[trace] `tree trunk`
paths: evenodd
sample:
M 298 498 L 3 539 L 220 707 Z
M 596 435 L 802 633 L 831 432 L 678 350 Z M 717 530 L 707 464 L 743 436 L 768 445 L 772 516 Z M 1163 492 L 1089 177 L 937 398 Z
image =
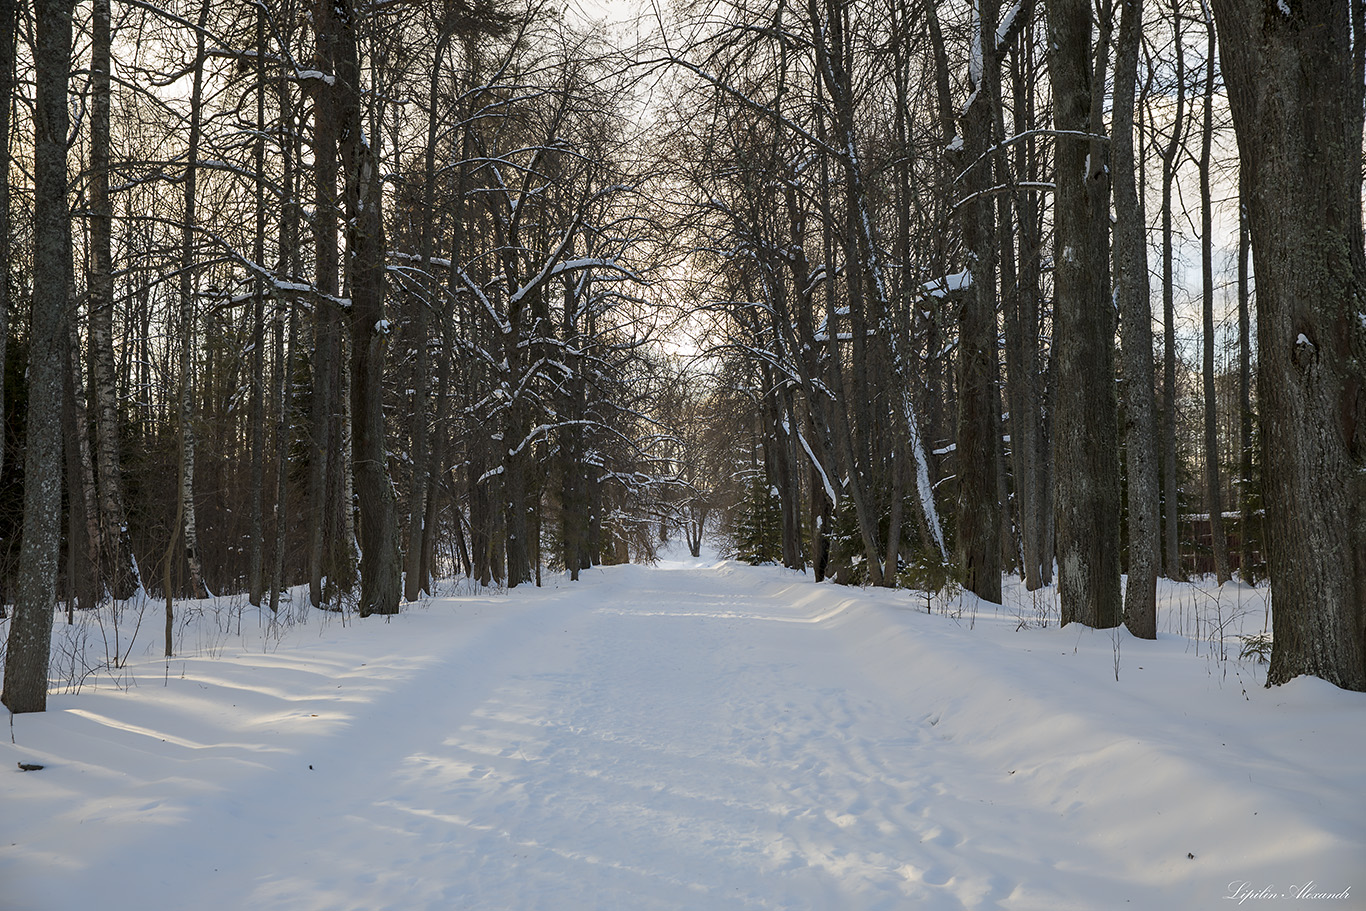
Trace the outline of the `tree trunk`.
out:
M 103 592 L 100 564 L 101 542 L 95 491 L 95 481 L 88 430 L 88 413 L 80 364 L 80 340 L 75 311 L 70 310 L 66 318 L 67 345 L 64 351 L 64 371 L 63 416 L 67 478 L 68 539 L 68 590 L 81 609 L 97 608 Z M 72 618 L 68 609 L 68 622 Z
M 1280 684 L 1300 675 L 1314 675 L 1347 689 L 1366 690 L 1366 645 L 1362 642 L 1366 607 L 1366 356 L 1366 265 L 1363 261 L 1359 165 L 1362 141 L 1361 112 L 1348 3 L 1308 0 L 1278 7 L 1255 0 L 1215 0 L 1214 9 L 1223 39 L 1223 66 L 1242 162 L 1250 177 L 1249 222 L 1257 274 L 1258 388 L 1263 420 L 1277 432 L 1263 435 L 1265 520 L 1273 605 L 1273 648 L 1267 684 Z
M 266 440 L 265 404 L 266 380 L 264 373 L 265 323 L 265 284 L 260 269 L 264 269 L 266 218 L 264 193 L 265 93 L 265 33 L 264 10 L 258 7 L 256 17 L 256 136 L 253 146 L 255 227 L 253 257 L 258 270 L 254 278 L 252 318 L 251 434 L 249 512 L 248 574 L 249 602 L 254 606 L 261 607 L 264 591 L 264 475 Z
M 68 308 L 68 288 L 64 279 L 70 268 L 71 243 L 67 197 L 68 88 L 72 43 L 72 0 L 35 0 L 37 31 L 36 58 L 34 258 L 34 274 L 50 278 L 34 284 L 31 313 L 29 388 L 22 544 L 0 701 L 14 713 L 45 711 L 60 535 L 61 491 L 61 413 L 63 349 L 67 346 L 64 318 Z
M 344 175 L 347 222 L 347 273 L 350 296 L 352 462 L 360 516 L 360 616 L 397 613 L 402 591 L 402 567 L 397 530 L 395 494 L 388 472 L 383 407 L 384 359 L 391 328 L 383 309 L 386 280 L 380 169 L 373 150 L 367 142 L 362 115 L 357 13 L 351 0 L 335 4 L 321 0 L 314 8 L 320 36 L 327 33 L 335 43 L 336 90 L 339 109 L 341 163 Z
M 5 425 L 4 396 L 6 352 L 9 329 L 8 315 L 10 306 L 9 263 L 11 241 L 10 194 L 9 174 L 12 158 L 11 112 L 16 73 L 16 38 L 20 0 L 0 0 L 0 262 L 5 263 L 0 268 L 0 427 Z M 5 440 L 0 437 L 0 475 L 2 475 L 5 461 Z M 0 604 L 0 616 L 4 605 Z
M 1047 494 L 1047 447 L 1042 424 L 1042 367 L 1039 338 L 1042 237 L 1039 195 L 1025 188 L 1018 193 L 1017 222 L 1019 265 L 1014 291 L 1007 300 L 1005 326 L 1014 477 L 1019 510 L 1026 590 L 1035 591 L 1051 578 L 1051 558 L 1045 558 L 1050 511 Z M 1012 62 L 1013 115 L 1017 130 L 1034 130 L 1035 97 L 1033 46 L 1027 31 Z M 1015 171 L 1021 181 L 1041 181 L 1037 151 L 1031 138 L 1014 145 Z M 1004 240 L 1005 250 L 1013 245 L 1009 235 Z
M 427 507 L 430 447 L 428 429 L 431 367 L 428 345 L 428 309 L 436 307 L 440 287 L 435 278 L 432 260 L 435 241 L 435 196 L 437 176 L 435 162 L 439 119 L 437 113 L 439 78 L 444 57 L 452 33 L 449 28 L 443 28 L 436 44 L 429 84 L 427 133 L 423 177 L 423 204 L 420 249 L 423 294 L 417 296 L 412 321 L 416 350 L 413 385 L 411 438 L 412 480 L 409 496 L 408 539 L 404 585 L 404 599 L 416 601 L 422 592 L 430 590 L 430 580 L 422 573 Z
M 830 351 L 826 359 L 827 385 L 838 399 L 829 410 L 833 419 L 831 429 L 833 456 L 845 483 L 844 493 L 853 507 L 871 584 L 878 586 L 884 585 L 882 566 L 883 551 L 879 545 L 877 523 L 865 496 L 865 478 L 860 466 L 854 441 L 849 403 L 855 399 L 855 393 L 847 371 L 842 368 L 838 340 L 839 306 L 836 288 L 835 247 L 835 226 L 829 191 L 831 184 L 828 171 L 828 161 L 823 156 L 821 178 L 821 208 L 825 262 L 824 281 L 826 310 L 825 315 Z M 856 268 L 851 269 L 846 260 L 846 279 L 857 283 Z M 818 21 L 815 0 L 809 3 L 813 23 Z
M 1216 580 L 1221 585 L 1229 580 L 1230 576 L 1226 537 L 1223 526 L 1223 501 L 1218 436 L 1215 379 L 1215 352 L 1212 199 L 1210 183 L 1211 152 L 1213 140 L 1213 108 L 1216 40 L 1213 20 L 1206 10 L 1207 54 L 1202 126 L 1202 140 L 1200 166 L 1203 347 L 1202 370 L 1206 507 L 1209 515 Z
M 1162 154 L 1162 251 L 1164 350 L 1163 405 L 1163 489 L 1166 577 L 1175 581 L 1184 580 L 1184 573 L 1181 565 L 1179 532 L 1180 508 L 1176 423 L 1177 391 L 1173 249 L 1173 189 L 1185 120 L 1185 73 L 1180 14 L 1177 0 L 1173 0 L 1173 22 L 1176 53 L 1175 112 L 1171 126 L 1171 138 Z
M 1056 145 L 1054 357 L 1057 393 L 1053 463 L 1058 477 L 1055 506 L 1061 619 L 1102 629 L 1117 626 L 1121 619 L 1117 413 L 1114 386 L 1115 315 L 1109 282 L 1108 245 L 1110 177 L 1098 101 L 1104 90 L 1103 74 L 1092 73 L 1092 5 L 1086 0 L 1047 0 L 1049 66 L 1054 92 L 1055 125 L 1060 132 Z M 1103 16 L 1098 58 L 1105 58 L 1106 24 Z
M 1153 353 L 1145 215 L 1136 177 L 1138 168 L 1134 140 L 1135 95 L 1143 14 L 1142 0 L 1121 0 L 1122 12 L 1117 51 L 1112 126 L 1112 155 L 1116 218 L 1114 237 L 1116 297 L 1120 310 L 1126 423 L 1125 444 L 1127 453 L 1129 556 L 1124 615 L 1126 628 L 1138 638 L 1156 639 L 1156 581 L 1160 563 L 1159 503 L 1154 396 Z
M 274 392 L 277 408 L 275 447 L 276 488 L 275 503 L 275 526 L 272 567 L 269 588 L 269 603 L 272 613 L 278 613 L 280 595 L 285 586 L 284 566 L 289 514 L 288 454 L 291 435 L 292 391 L 295 368 L 295 352 L 297 348 L 297 309 L 290 304 L 287 319 L 282 313 L 277 319 L 274 336 L 274 360 L 278 374 Z M 288 345 L 286 350 L 286 332 Z
M 330 495 L 336 482 L 328 467 L 336 461 L 336 417 L 341 355 L 337 303 L 340 296 L 338 226 L 341 203 L 338 187 L 338 144 L 342 129 L 338 87 L 323 80 L 312 80 L 314 129 L 313 160 L 315 211 L 313 216 L 315 285 L 317 290 L 313 319 L 312 396 L 309 435 L 309 470 L 307 488 L 310 521 L 307 553 L 310 601 L 315 608 L 323 605 L 329 534 L 338 521 L 336 511 L 350 504 L 339 504 Z M 322 24 L 334 21 L 330 13 L 316 23 L 317 65 L 335 81 L 338 48 L 335 29 L 324 29 Z M 324 4 L 316 3 L 314 9 L 321 10 Z
M 959 569 L 964 588 L 989 602 L 1000 603 L 1002 582 L 1001 539 L 1001 508 L 997 493 L 1000 453 L 996 294 L 996 239 L 995 206 L 990 191 L 995 183 L 993 144 L 994 107 L 998 104 L 999 80 L 995 42 L 999 4 L 994 0 L 979 0 L 972 38 L 972 61 L 969 67 L 970 103 L 961 120 L 963 159 L 968 165 L 961 184 L 966 201 L 961 207 L 964 240 L 972 282 L 962 302 L 959 338 L 959 406 L 958 427 L 959 505 L 957 535 Z
M 561 528 L 564 564 L 573 581 L 578 581 L 582 570 L 591 566 L 588 542 L 590 518 L 587 470 L 585 462 L 585 429 L 583 423 L 587 409 L 587 378 L 584 373 L 585 340 L 579 330 L 582 298 L 575 292 L 576 282 L 570 276 L 565 283 L 562 334 L 566 344 L 564 362 L 569 375 L 564 385 L 562 413 L 568 423 L 560 432 Z
M 430 465 L 427 475 L 426 514 L 423 525 L 423 534 L 420 546 L 422 553 L 421 577 L 427 582 L 428 590 L 431 594 L 431 581 L 438 571 L 435 559 L 436 545 L 439 533 L 438 521 L 442 490 L 446 490 L 444 481 L 447 477 L 451 449 L 447 427 L 450 404 L 451 366 L 454 357 L 452 353 L 451 302 L 455 294 L 449 293 L 444 303 L 441 314 L 441 333 L 444 349 L 438 364 L 436 403 L 433 425 L 436 429 L 435 438 L 431 440 Z M 455 532 L 460 534 L 458 515 L 455 524 Z
M 1239 394 L 1240 409 L 1239 462 L 1239 499 L 1241 542 L 1240 577 L 1246 584 L 1255 584 L 1254 557 L 1262 537 L 1260 532 L 1261 522 L 1253 501 L 1253 422 L 1251 357 L 1250 282 L 1250 234 L 1248 222 L 1249 191 L 1246 168 L 1240 168 L 1239 189 L 1240 220 L 1238 258 Z
M 292 299 L 280 300 L 275 317 L 273 361 L 276 369 L 273 393 L 276 409 L 275 452 L 276 492 L 274 506 L 275 526 L 269 592 L 269 602 L 272 613 L 278 613 L 280 595 L 285 586 L 285 554 L 290 512 L 288 471 L 298 335 L 298 308 Z M 297 200 L 298 133 L 282 137 L 282 188 L 287 202 L 282 206 L 278 225 L 279 237 L 277 273 L 288 276 L 297 276 L 299 267 L 299 209 Z M 279 80 L 276 86 L 279 123 L 292 123 L 294 107 L 289 81 Z M 281 40 L 288 42 L 287 33 Z
M 190 124 L 184 185 L 179 287 L 180 323 L 180 356 L 179 429 L 180 433 L 179 484 L 185 551 L 190 577 L 191 596 L 195 598 L 207 597 L 198 545 L 197 518 L 194 497 L 195 443 L 193 424 L 193 356 L 195 333 L 195 299 L 194 276 L 195 262 L 194 231 L 197 221 L 197 177 L 202 118 L 203 73 L 206 54 L 204 28 L 210 7 L 209 0 L 203 0 L 199 15 L 190 104 Z
M 811 499 L 810 511 L 811 517 L 811 557 L 815 581 L 822 582 L 826 578 L 829 560 L 829 539 L 833 505 L 826 491 L 822 481 L 823 476 L 820 467 L 813 465 L 810 479 Z M 700 547 L 694 551 L 693 556 L 699 556 Z M 700 546 L 701 527 L 697 537 Z
M 118 398 L 113 331 L 112 204 L 109 196 L 111 91 L 110 73 L 111 13 L 109 0 L 94 0 L 92 15 L 91 140 L 90 205 L 89 337 L 96 440 L 95 448 L 104 580 L 113 599 L 128 600 L 142 585 L 134 558 L 123 496 L 122 466 L 119 441 Z

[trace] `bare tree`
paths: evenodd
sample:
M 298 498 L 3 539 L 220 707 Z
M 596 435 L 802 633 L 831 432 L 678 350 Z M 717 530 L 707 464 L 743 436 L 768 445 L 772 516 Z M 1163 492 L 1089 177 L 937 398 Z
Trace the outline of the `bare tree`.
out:
M 1199 174 L 1201 209 L 1201 237 L 1203 342 L 1202 375 L 1204 429 L 1205 497 L 1209 518 L 1216 577 L 1220 586 L 1230 578 L 1227 544 L 1223 521 L 1222 474 L 1219 457 L 1215 368 L 1214 284 L 1211 173 L 1211 160 L 1214 129 L 1215 68 L 1216 39 L 1214 19 L 1206 5 L 1204 11 L 1207 38 Z
M 993 0 L 979 0 L 970 38 L 969 103 L 961 121 L 961 146 L 967 166 L 961 183 L 965 197 L 960 209 L 972 282 L 963 301 L 960 320 L 958 456 L 959 478 L 958 549 L 963 586 L 987 601 L 1000 603 L 1002 575 L 1000 539 L 1002 518 L 997 486 L 1001 466 L 999 372 L 997 348 L 997 251 L 996 208 L 992 194 L 996 182 L 995 125 L 999 112 L 999 67 L 996 40 L 1000 4 Z
M 61 415 L 63 350 L 69 345 L 64 326 L 69 303 L 67 277 L 71 267 L 70 228 L 67 195 L 68 86 L 72 51 L 72 0 L 35 0 L 36 25 L 35 190 L 35 273 L 46 278 L 34 283 L 30 332 L 29 402 L 25 467 L 23 542 L 0 701 L 14 713 L 38 712 L 46 709 L 49 659 L 60 537 L 61 495 Z
M 9 261 L 11 241 L 10 184 L 10 171 L 13 152 L 13 141 L 11 124 L 17 62 L 16 45 L 20 0 L 0 0 L 0 259 L 3 263 L 0 267 L 0 425 L 4 418 L 3 398 L 6 354 L 9 329 L 10 287 Z M 5 441 L 0 437 L 0 472 L 4 469 Z
M 1248 222 L 1248 201 L 1247 168 L 1239 167 L 1239 230 L 1237 280 L 1239 358 L 1238 377 L 1239 413 L 1240 417 L 1238 489 L 1241 541 L 1240 578 L 1249 585 L 1256 581 L 1255 556 L 1260 545 L 1260 514 L 1254 503 L 1254 460 L 1252 381 L 1251 283 L 1250 268 L 1250 232 Z
M 103 593 L 100 562 L 101 541 L 84 381 L 80 358 L 79 310 L 72 306 L 66 317 L 67 344 L 64 348 L 62 413 L 67 497 L 67 583 L 68 623 L 73 622 L 73 607 L 78 604 L 83 610 L 97 607 Z M 74 291 L 74 275 L 68 278 L 68 287 Z
M 1358 59 L 1362 38 L 1348 4 L 1323 0 L 1274 5 L 1255 0 L 1213 0 L 1223 44 L 1222 64 L 1242 162 L 1248 173 L 1251 244 L 1257 272 L 1258 393 L 1263 420 L 1278 432 L 1263 435 L 1264 493 L 1273 611 L 1273 649 L 1267 683 L 1274 686 L 1306 673 L 1351 690 L 1366 690 L 1366 469 L 1366 276 L 1361 209 L 1362 89 Z
M 255 18 L 255 138 L 252 144 L 254 229 L 252 260 L 257 265 L 253 278 L 251 318 L 251 434 L 248 548 L 248 602 L 259 607 L 264 599 L 265 575 L 264 571 L 265 549 L 264 506 L 266 434 L 265 319 L 266 282 L 263 274 L 266 238 L 265 144 L 266 138 L 266 9 L 258 7 Z
M 1054 93 L 1054 119 L 1057 130 L 1056 157 L 1054 348 L 1057 394 L 1054 442 L 1054 469 L 1060 481 L 1056 488 L 1057 542 L 1062 623 L 1077 621 L 1099 629 L 1117 626 L 1121 618 L 1119 523 L 1120 501 L 1117 444 L 1117 410 L 1113 381 L 1115 322 L 1109 279 L 1110 172 L 1102 119 L 1109 9 L 1101 11 L 1097 51 L 1092 42 L 1094 24 L 1090 3 L 1085 0 L 1046 0 L 1050 47 L 1049 68 Z
M 380 170 L 363 117 L 361 75 L 358 38 L 359 13 L 349 0 L 336 4 L 322 0 L 313 9 L 320 40 L 332 42 L 338 127 L 336 134 L 345 183 L 344 194 L 347 223 L 346 273 L 350 292 L 349 318 L 352 416 L 354 421 L 351 451 L 360 516 L 360 615 L 397 613 L 401 592 L 401 566 L 394 490 L 388 473 L 383 408 L 384 355 L 391 329 L 384 313 L 386 271 Z
M 1051 514 L 1048 477 L 1050 461 L 1044 421 L 1046 354 L 1041 350 L 1043 247 L 1043 160 L 1037 135 L 1040 116 L 1036 82 L 1040 64 L 1036 60 L 1032 8 L 1026 7 L 1016 14 L 1015 26 L 1020 33 L 1011 49 L 1011 115 L 1017 139 L 1012 143 L 1013 171 L 1018 188 L 1011 201 L 1014 224 L 1003 218 L 1002 286 L 1013 475 L 1026 588 L 1033 591 L 1052 581 Z M 1007 267 L 1014 273 L 1014 281 L 1007 281 Z
M 89 340 L 96 441 L 95 450 L 99 497 L 99 518 L 104 557 L 104 580 L 112 597 L 120 600 L 130 598 L 142 584 L 134 557 L 123 492 L 123 468 L 120 456 L 118 397 L 113 328 L 114 302 L 114 280 L 112 254 L 113 205 L 110 193 L 111 49 L 112 32 L 110 0 L 94 0 L 92 8 L 90 176 L 89 183 L 90 215 L 90 267 L 88 279 Z
M 1114 230 L 1114 253 L 1117 301 L 1120 309 L 1126 422 L 1125 436 L 1128 476 L 1129 559 L 1124 614 L 1126 627 L 1138 638 L 1156 639 L 1156 581 L 1161 559 L 1160 546 L 1156 416 L 1154 398 L 1153 345 L 1145 215 L 1142 199 L 1138 192 L 1134 132 L 1135 95 L 1143 15 L 1143 0 L 1121 0 L 1121 20 L 1117 46 L 1112 126 L 1112 156 L 1116 218 Z
M 1175 109 L 1168 140 L 1162 151 L 1162 252 L 1163 320 L 1164 325 L 1162 430 L 1163 436 L 1163 489 L 1165 556 L 1165 575 L 1171 580 L 1182 580 L 1184 576 L 1181 564 L 1179 531 L 1180 509 L 1177 446 L 1177 398 L 1175 280 L 1173 261 L 1173 193 L 1186 124 L 1185 107 L 1185 58 L 1179 0 L 1173 0 L 1171 5 L 1175 52 L 1175 78 L 1172 90 L 1175 94 Z
M 194 477 L 196 464 L 193 419 L 193 357 L 196 321 L 195 254 L 195 228 L 197 216 L 200 143 L 202 132 L 203 93 L 206 39 L 205 31 L 210 5 L 208 0 L 202 0 L 196 30 L 189 114 L 190 120 L 183 184 L 179 282 L 179 388 L 178 421 L 179 439 L 178 498 L 175 519 L 163 566 L 163 586 L 166 599 L 165 655 L 172 655 L 173 594 L 171 582 L 172 561 L 178 538 L 182 533 L 192 597 L 207 597 L 199 549 L 197 513 L 194 495 Z

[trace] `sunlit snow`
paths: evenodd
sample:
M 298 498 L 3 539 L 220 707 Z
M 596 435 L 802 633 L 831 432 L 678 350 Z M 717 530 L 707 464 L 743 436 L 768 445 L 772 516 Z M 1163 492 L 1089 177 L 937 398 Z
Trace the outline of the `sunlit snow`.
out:
M 125 668 L 94 672 L 76 692 L 55 693 L 45 714 L 18 716 L 0 754 L 0 909 L 235 909 L 461 909 L 706 909 L 1187 909 L 1236 907 L 1237 889 L 1348 891 L 1348 901 L 1277 900 L 1275 907 L 1358 907 L 1366 884 L 1366 795 L 1360 780 L 1366 745 L 1366 698 L 1309 678 L 1266 690 L 1264 665 L 1240 659 L 1237 632 L 1259 630 L 1265 616 L 1265 589 L 1165 586 L 1157 643 L 1056 623 L 1056 595 L 1007 584 L 1006 605 L 819 584 L 790 571 L 710 559 L 588 570 L 578 585 L 550 573 L 545 587 L 486 593 L 464 583 L 387 621 L 284 607 L 289 622 L 272 624 L 237 598 L 180 605 L 176 659 L 160 659 L 158 605 L 124 610 L 116 640 L 111 615 L 56 629 L 57 674 L 82 672 L 68 657 L 133 646 Z

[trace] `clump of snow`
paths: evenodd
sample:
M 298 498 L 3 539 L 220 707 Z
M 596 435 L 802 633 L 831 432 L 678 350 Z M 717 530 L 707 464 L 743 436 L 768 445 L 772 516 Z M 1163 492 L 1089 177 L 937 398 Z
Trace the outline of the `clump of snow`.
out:
M 1237 634 L 1262 628 L 1266 589 L 1163 584 L 1158 641 L 1057 624 L 1056 592 L 1007 584 L 1005 603 L 821 585 L 788 570 L 739 566 L 710 557 L 586 571 L 580 584 L 551 574 L 545 587 L 496 592 L 466 584 L 389 619 L 313 612 L 300 592 L 278 620 L 230 598 L 179 605 L 179 658 L 160 659 L 156 605 L 129 649 L 135 606 L 122 619 L 126 663 L 90 673 L 79 692 L 54 693 L 47 714 L 18 716 L 0 751 L 0 906 L 27 909 L 519 909 L 579 909 L 1176 908 L 1234 907 L 1257 889 L 1292 895 L 1277 907 L 1353 907 L 1365 888 L 1366 798 L 1359 781 L 1366 749 L 1366 698 L 1308 678 L 1268 691 L 1255 658 L 1240 660 Z M 61 627 L 55 647 L 76 652 L 80 627 Z M 104 655 L 96 625 L 86 616 L 87 656 Z M 1346 902 L 1293 898 L 1312 881 L 1312 895 L 1349 893 Z
M 927 295 L 936 298 L 942 298 L 950 293 L 968 290 L 972 284 L 972 276 L 970 270 L 964 270 L 959 272 L 946 275 L 923 284 L 922 288 Z
M 1001 18 L 996 32 L 995 41 L 998 50 L 1003 45 L 1021 10 L 1023 0 L 1015 0 Z

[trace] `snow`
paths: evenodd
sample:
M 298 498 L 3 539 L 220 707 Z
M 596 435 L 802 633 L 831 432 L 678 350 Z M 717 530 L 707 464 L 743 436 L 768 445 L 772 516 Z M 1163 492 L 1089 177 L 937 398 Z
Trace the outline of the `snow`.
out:
M 302 81 L 315 80 L 319 80 L 330 86 L 335 84 L 336 80 L 334 75 L 311 69 L 300 69 L 296 71 L 296 78 Z
M 827 498 L 831 504 L 837 504 L 841 501 L 836 494 L 833 486 L 824 467 L 815 454 L 809 443 L 806 439 L 800 427 L 796 427 L 796 435 L 800 444 L 807 455 L 813 467 L 819 475 Z M 787 423 L 784 418 L 784 428 L 787 429 Z
M 974 24 L 972 32 L 969 63 L 969 84 L 975 88 L 981 85 L 983 65 L 983 53 L 981 23 L 978 10 L 975 3 L 973 8 Z
M 959 272 L 946 275 L 923 284 L 922 288 L 929 297 L 944 298 L 948 293 L 963 291 L 969 289 L 972 283 L 972 276 L 969 270 Z
M 498 593 L 465 586 L 388 619 L 309 612 L 300 593 L 274 626 L 233 599 L 181 605 L 179 658 L 159 659 L 159 608 L 152 604 L 125 667 L 91 676 L 78 693 L 53 693 L 47 714 L 17 716 L 0 752 L 0 909 L 555 909 L 1182 909 L 1265 905 L 1255 894 L 1284 895 L 1277 907 L 1359 907 L 1366 884 L 1366 796 L 1359 784 L 1366 743 L 1366 698 L 1309 678 L 1265 690 L 1263 665 L 1239 661 L 1232 631 L 1261 627 L 1265 589 L 1163 585 L 1159 641 L 1056 624 L 1056 594 L 1006 586 L 1006 605 L 825 585 L 777 567 L 744 567 L 710 558 L 586 571 L 580 584 L 551 574 L 545 587 Z M 105 648 L 89 614 L 54 631 L 59 654 L 87 630 L 91 655 Z
M 942 559 L 947 563 L 948 557 L 946 544 L 934 497 L 934 486 L 930 481 L 931 476 L 918 421 L 910 402 L 907 398 L 903 404 L 910 442 L 910 446 L 916 466 L 917 489 L 920 499 L 922 516 Z
M 995 36 L 995 41 L 998 51 L 1004 44 L 1022 8 L 1023 0 L 1015 0 L 1001 18 Z

